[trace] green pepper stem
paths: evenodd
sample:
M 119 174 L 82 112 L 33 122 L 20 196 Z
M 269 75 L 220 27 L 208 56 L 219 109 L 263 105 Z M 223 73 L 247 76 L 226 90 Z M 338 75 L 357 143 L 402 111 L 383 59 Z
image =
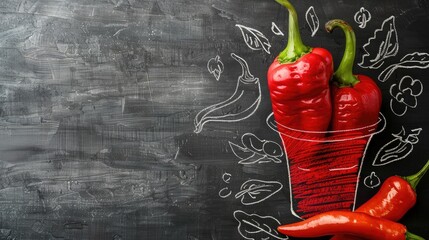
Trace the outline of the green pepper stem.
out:
M 414 234 L 407 231 L 405 235 L 406 238 L 404 239 L 409 240 L 425 240 L 425 239 L 419 236 Z
M 425 174 L 429 169 L 429 159 L 424 166 L 416 173 L 412 175 L 404 177 L 402 178 L 404 179 L 410 184 L 412 188 L 416 191 L 416 188 L 419 182 Z
M 298 59 L 303 55 L 311 51 L 311 48 L 303 44 L 299 30 L 298 19 L 297 13 L 295 9 L 291 3 L 287 0 L 276 0 L 276 2 L 288 9 L 289 13 L 288 40 L 286 48 L 279 54 L 278 59 L 279 63 L 287 63 L 294 62 Z
M 339 27 L 344 31 L 346 43 L 345 44 L 345 50 L 342 59 L 338 68 L 334 74 L 334 79 L 340 87 L 350 87 L 360 82 L 354 74 L 353 76 L 353 66 L 355 57 L 356 47 L 356 38 L 353 30 L 351 26 L 346 22 L 339 19 L 335 19 L 330 21 L 325 24 L 325 28 L 330 34 L 334 28 Z

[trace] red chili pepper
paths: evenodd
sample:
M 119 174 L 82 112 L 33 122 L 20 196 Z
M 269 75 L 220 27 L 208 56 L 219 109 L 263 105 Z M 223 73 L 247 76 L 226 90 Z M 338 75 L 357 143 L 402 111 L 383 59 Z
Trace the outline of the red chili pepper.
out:
M 356 47 L 356 40 L 354 32 L 350 25 L 343 20 L 335 19 L 326 23 L 325 27 L 328 32 L 332 32 L 335 27 L 340 27 L 345 34 L 346 41 L 344 54 L 339 66 L 335 72 L 333 78 L 333 83 L 331 87 L 333 111 L 331 123 L 331 130 L 335 131 L 340 130 L 354 129 L 369 126 L 375 124 L 378 120 L 380 110 L 382 102 L 382 94 L 376 83 L 370 77 L 363 75 L 354 75 L 352 71 L 354 62 Z
M 386 179 L 376 194 L 366 202 L 354 211 L 369 214 L 376 217 L 379 217 L 393 221 L 399 221 L 407 212 L 410 209 L 416 204 L 416 188 L 419 182 L 428 170 L 429 168 L 429 161 L 428 161 L 421 170 L 415 174 L 406 177 L 392 176 Z M 333 240 L 343 240 L 350 239 L 350 236 L 336 235 L 330 239 Z
M 267 76 L 274 117 L 277 123 L 296 129 L 310 131 L 326 131 L 329 127 L 331 116 L 331 107 L 329 83 L 333 73 L 333 61 L 332 56 L 326 49 L 320 48 L 312 48 L 303 44 L 299 31 L 297 12 L 288 0 L 275 0 L 280 4 L 288 9 L 289 15 L 288 41 L 286 47 L 275 59 L 268 70 Z
M 385 218 L 393 221 L 397 221 L 402 218 L 409 209 L 415 205 L 416 201 L 416 187 L 421 179 L 429 169 L 429 160 L 421 170 L 415 174 L 406 177 L 392 176 L 386 179 L 376 194 L 370 199 L 358 208 L 355 211 L 364 212 L 374 216 Z
M 331 211 L 316 215 L 300 222 L 279 226 L 277 229 L 279 232 L 288 236 L 297 237 L 304 237 L 309 238 L 318 237 L 336 234 L 346 234 L 365 239 L 380 240 L 422 240 L 424 239 L 407 231 L 407 228 L 402 224 L 389 220 L 372 216 L 366 213 L 342 211 Z

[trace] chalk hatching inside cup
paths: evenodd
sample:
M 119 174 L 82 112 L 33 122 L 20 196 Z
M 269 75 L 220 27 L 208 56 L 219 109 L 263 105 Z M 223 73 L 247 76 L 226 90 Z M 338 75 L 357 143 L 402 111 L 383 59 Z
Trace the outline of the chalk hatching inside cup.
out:
M 324 132 L 299 130 L 275 123 L 273 113 L 267 117 L 266 122 L 271 129 L 279 133 L 287 158 L 287 166 L 289 177 L 289 181 L 292 213 L 296 216 L 304 219 L 319 213 L 331 210 L 353 210 L 360 171 L 367 147 L 372 137 L 385 129 L 385 117 L 380 113 L 379 120 L 375 123 L 371 125 L 359 128 L 339 131 L 326 131 Z

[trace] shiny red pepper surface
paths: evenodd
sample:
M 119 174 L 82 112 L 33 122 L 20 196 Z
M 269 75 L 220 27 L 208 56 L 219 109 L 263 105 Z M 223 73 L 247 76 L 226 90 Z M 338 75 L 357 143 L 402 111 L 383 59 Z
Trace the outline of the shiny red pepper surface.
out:
M 397 221 L 402 218 L 411 207 L 415 205 L 416 201 L 416 194 L 413 188 L 404 178 L 397 176 L 392 176 L 387 179 L 383 184 L 379 192 L 371 198 L 371 200 L 360 206 L 356 211 L 360 212 L 364 212 L 374 216 L 380 217 L 394 221 Z
M 356 41 L 354 32 L 350 25 L 340 19 L 335 19 L 326 23 L 325 27 L 328 32 L 332 32 L 335 27 L 340 27 L 345 34 L 346 42 L 345 51 L 339 67 L 334 73 L 332 87 L 331 85 L 333 110 L 330 130 L 334 131 L 355 129 L 374 125 L 375 129 L 377 123 L 382 102 L 382 95 L 381 91 L 375 82 L 370 77 L 363 75 L 355 75 L 352 73 L 356 48 Z
M 380 240 L 408 240 L 415 239 L 421 240 L 424 239 L 407 231 L 407 228 L 402 224 L 382 218 L 375 217 L 365 213 L 341 211 L 331 211 L 319 214 L 305 220 L 298 222 L 280 226 L 276 229 L 281 233 L 293 237 L 312 238 L 336 234 L 346 234 L 363 239 Z
M 286 0 L 275 0 L 279 3 L 287 8 L 289 12 L 289 29 L 288 42 L 286 47 L 273 62 L 268 71 L 267 76 L 274 117 L 277 123 L 294 129 L 310 131 L 326 131 L 329 127 L 331 116 L 331 105 L 329 83 L 333 73 L 333 60 L 331 55 L 326 49 L 320 48 L 311 48 L 303 44 L 299 33 L 298 20 L 296 12 L 293 6 Z
M 376 217 L 379 217 L 393 221 L 399 221 L 415 204 L 417 199 L 416 188 L 420 181 L 429 169 L 429 161 L 427 161 L 425 165 L 416 173 L 412 175 L 404 177 L 396 176 L 391 176 L 385 180 L 377 193 L 365 203 L 355 210 L 357 212 L 361 212 L 369 214 Z M 347 235 L 336 235 L 330 239 L 333 240 L 344 240 L 355 239 Z
M 322 48 L 313 48 L 312 51 L 304 55 L 293 63 L 280 63 L 277 57 L 268 70 L 268 80 L 274 116 L 277 122 L 289 127 L 300 130 L 313 131 L 326 131 L 329 127 L 331 116 L 331 105 L 329 85 L 329 81 L 333 73 L 332 58 L 329 52 Z
M 356 75 L 356 79 L 360 82 L 352 87 L 340 87 L 335 84 L 331 87 L 332 93 L 333 112 L 331 130 L 335 131 L 353 129 L 370 126 L 378 121 L 379 114 L 381 106 L 381 92 L 378 87 L 372 79 L 364 75 Z

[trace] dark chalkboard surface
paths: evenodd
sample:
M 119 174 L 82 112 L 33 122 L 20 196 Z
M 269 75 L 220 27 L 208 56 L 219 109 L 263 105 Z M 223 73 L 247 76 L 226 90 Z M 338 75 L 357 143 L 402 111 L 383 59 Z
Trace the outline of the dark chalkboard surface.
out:
M 279 135 L 270 123 L 271 105 L 265 71 L 286 43 L 288 12 L 274 1 L 245 0 L 2 0 L 0 6 L 0 239 L 182 239 L 187 240 L 220 239 L 287 239 L 273 231 L 278 224 L 300 221 L 292 212 L 286 156 Z M 325 47 L 332 52 L 337 67 L 344 49 L 344 35 L 339 29 L 330 34 L 324 31 L 324 22 L 337 17 L 349 22 L 355 31 L 358 45 L 354 72 L 372 76 L 383 92 L 382 114 L 385 118 L 383 130 L 373 136 L 367 147 L 361 169 L 355 204 L 359 206 L 377 192 L 382 182 L 391 175 L 409 175 L 418 171 L 429 158 L 429 114 L 429 95 L 426 91 L 429 69 L 429 0 L 401 1 L 397 0 L 363 1 L 292 1 L 298 13 L 303 41 L 308 45 Z M 417 204 L 400 220 L 412 232 L 429 239 L 429 175 L 419 183 Z M 243 103 L 227 110 L 218 107 L 235 98 Z M 387 156 L 395 146 L 403 148 L 398 155 Z

